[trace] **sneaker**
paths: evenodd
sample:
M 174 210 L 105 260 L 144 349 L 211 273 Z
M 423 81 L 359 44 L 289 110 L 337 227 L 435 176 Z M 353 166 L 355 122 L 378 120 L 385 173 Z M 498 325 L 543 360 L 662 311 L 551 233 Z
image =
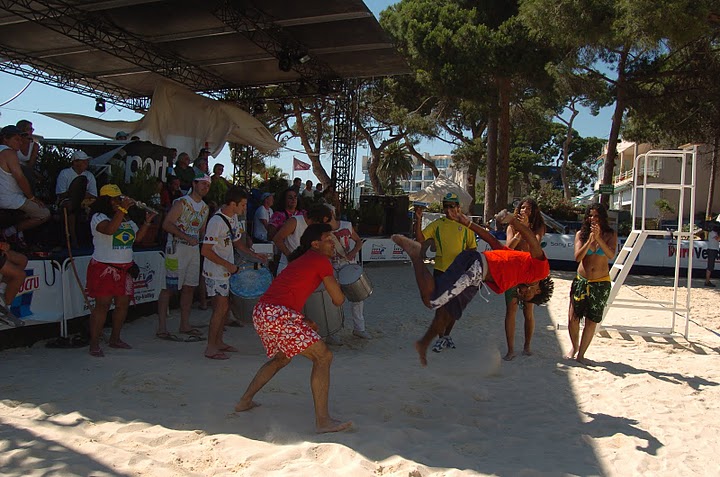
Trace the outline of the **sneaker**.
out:
M 371 339 L 371 337 L 367 331 L 363 330 L 354 330 L 352 334 L 357 337 L 363 339 L 367 340 Z
M 456 346 L 454 342 L 450 336 L 448 335 L 449 336 L 445 336 L 445 339 L 446 347 L 452 349 L 456 349 Z
M 437 339 L 432 348 L 432 351 L 438 353 L 442 351 L 443 349 L 447 347 L 447 342 L 445 337 L 441 337 Z
M 710 287 L 714 288 L 717 286 L 711 282 L 706 282 L 705 285 L 706 287 Z
M 25 325 L 25 322 L 14 315 L 6 305 L 4 299 L 0 296 L 0 322 L 4 323 L 11 327 L 20 327 Z

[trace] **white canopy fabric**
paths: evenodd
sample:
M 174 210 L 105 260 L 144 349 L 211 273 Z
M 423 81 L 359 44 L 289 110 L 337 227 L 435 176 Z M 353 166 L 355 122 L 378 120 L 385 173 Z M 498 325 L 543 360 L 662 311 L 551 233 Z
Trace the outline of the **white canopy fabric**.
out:
M 266 127 L 251 115 L 237 106 L 201 96 L 170 81 L 163 81 L 156 86 L 150 108 L 143 118 L 137 121 L 108 121 L 76 114 L 43 112 L 43 114 L 91 133 L 104 137 L 114 139 L 118 131 L 122 131 L 146 141 L 188 153 L 192 159 L 196 157 L 200 150 L 207 144 L 212 156 L 217 156 L 227 141 L 250 145 L 262 151 L 271 151 L 281 146 Z
M 436 202 L 441 202 L 443 197 L 448 193 L 455 193 L 459 197 L 461 208 L 464 213 L 469 213 L 469 208 L 472 198 L 468 192 L 460 185 L 448 179 L 442 172 L 429 186 L 422 190 L 414 193 L 411 193 L 409 197 L 411 201 Z

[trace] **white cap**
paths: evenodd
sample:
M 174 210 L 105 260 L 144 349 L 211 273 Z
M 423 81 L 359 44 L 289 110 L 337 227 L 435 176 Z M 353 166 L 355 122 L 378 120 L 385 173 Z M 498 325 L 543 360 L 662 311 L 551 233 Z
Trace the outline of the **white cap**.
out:
M 79 150 L 73 153 L 71 157 L 72 161 L 81 160 L 89 160 L 92 158 L 83 151 Z

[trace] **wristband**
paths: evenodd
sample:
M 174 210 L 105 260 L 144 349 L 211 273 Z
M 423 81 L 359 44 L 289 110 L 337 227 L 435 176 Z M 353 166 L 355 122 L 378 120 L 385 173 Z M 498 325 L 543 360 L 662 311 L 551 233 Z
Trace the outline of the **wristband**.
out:
M 128 212 L 128 210 L 120 206 L 118 206 L 118 210 L 124 214 L 127 214 Z

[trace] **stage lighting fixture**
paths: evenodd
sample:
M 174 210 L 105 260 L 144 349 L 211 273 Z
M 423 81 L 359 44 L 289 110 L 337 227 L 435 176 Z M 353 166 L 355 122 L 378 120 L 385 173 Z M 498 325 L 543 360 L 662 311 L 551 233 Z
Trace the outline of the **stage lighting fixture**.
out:
M 99 97 L 97 98 L 96 99 L 96 103 L 95 110 L 100 113 L 104 113 L 106 110 L 105 100 L 103 98 Z
M 280 52 L 278 66 L 281 71 L 286 72 L 290 72 L 292 69 L 292 58 L 290 53 L 285 50 Z
M 278 107 L 279 114 L 287 114 L 291 112 L 292 111 L 292 107 L 288 103 L 282 102 L 281 102 Z
M 267 110 L 267 105 L 265 101 L 263 100 L 257 100 L 254 104 L 252 110 L 252 115 L 255 116 L 265 113 Z
M 307 54 L 301 54 L 298 59 L 298 61 L 300 64 L 304 64 L 310 61 L 311 59 L 311 57 Z

